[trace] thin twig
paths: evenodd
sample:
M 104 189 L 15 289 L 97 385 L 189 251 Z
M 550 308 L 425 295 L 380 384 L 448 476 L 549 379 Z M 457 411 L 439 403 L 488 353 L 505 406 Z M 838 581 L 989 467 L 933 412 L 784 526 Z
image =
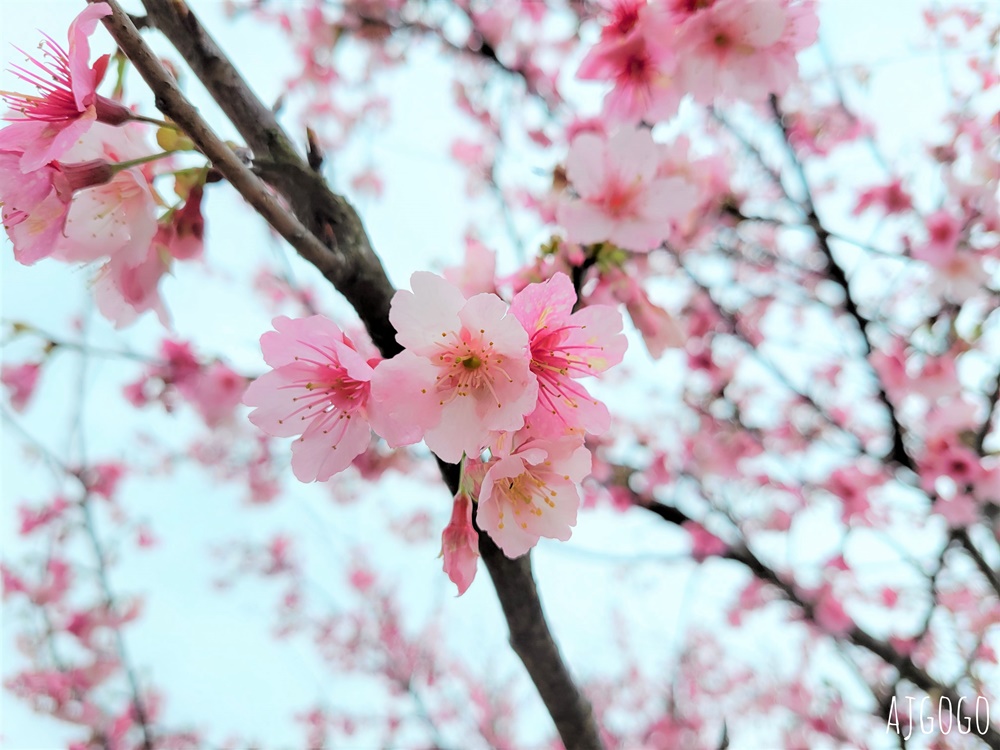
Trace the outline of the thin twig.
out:
M 800 180 L 804 193 L 802 204 L 807 222 L 815 234 L 818 246 L 827 261 L 829 278 L 841 288 L 844 294 L 844 308 L 859 328 L 866 358 L 874 352 L 869 331 L 871 321 L 862 314 L 855 300 L 845 271 L 835 258 L 830 247 L 831 233 L 825 228 L 818 215 L 805 169 L 792 144 L 784 118 L 776 96 L 771 95 L 770 106 L 793 166 Z M 888 395 L 880 377 L 872 366 L 872 372 L 876 382 L 879 398 L 885 407 L 890 422 L 892 446 L 888 458 L 909 469 L 915 470 L 915 465 L 906 448 L 903 439 L 903 429 L 898 419 L 895 407 Z

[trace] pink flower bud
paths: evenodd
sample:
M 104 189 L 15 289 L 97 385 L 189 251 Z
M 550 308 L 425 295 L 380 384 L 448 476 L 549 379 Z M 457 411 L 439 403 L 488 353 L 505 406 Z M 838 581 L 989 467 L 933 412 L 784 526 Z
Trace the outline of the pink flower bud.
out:
M 109 183 L 113 179 L 115 172 L 112 164 L 104 159 L 97 159 L 79 163 L 67 164 L 56 161 L 53 165 L 56 171 L 53 177 L 53 185 L 59 198 L 64 201 L 68 202 L 76 191 Z
M 455 497 L 451 520 L 442 533 L 442 548 L 441 555 L 444 559 L 444 571 L 458 588 L 458 595 L 464 594 L 471 584 L 476 574 L 476 562 L 479 556 L 478 549 L 478 535 L 472 524 L 472 505 L 470 497 L 462 491 Z

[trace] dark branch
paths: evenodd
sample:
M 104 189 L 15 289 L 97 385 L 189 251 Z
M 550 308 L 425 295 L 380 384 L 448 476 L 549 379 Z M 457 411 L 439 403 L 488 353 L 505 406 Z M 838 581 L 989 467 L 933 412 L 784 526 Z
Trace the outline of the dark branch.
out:
M 983 456 L 984 444 L 990 433 L 993 420 L 1000 397 L 1000 373 L 998 373 L 994 386 L 991 392 L 988 396 L 988 409 L 987 414 L 975 439 L 975 450 Z
M 968 553 L 977 567 L 997 594 L 1000 595 L 1000 577 L 984 558 L 979 550 L 973 542 L 966 529 L 955 529 L 952 533 L 952 537 L 958 540 L 961 545 Z

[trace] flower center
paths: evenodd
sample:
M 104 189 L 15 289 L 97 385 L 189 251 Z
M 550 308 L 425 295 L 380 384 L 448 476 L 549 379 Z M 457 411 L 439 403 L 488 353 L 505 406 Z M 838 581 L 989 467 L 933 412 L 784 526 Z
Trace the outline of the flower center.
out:
M 471 354 L 466 357 L 457 359 L 467 370 L 475 370 L 481 367 L 483 363 L 481 358 L 475 354 Z
M 541 517 L 546 507 L 555 508 L 555 499 L 558 495 L 557 491 L 550 489 L 544 479 L 531 471 L 526 471 L 517 476 L 502 479 L 497 485 L 501 495 L 506 499 L 513 514 L 515 524 L 526 531 L 528 527 L 528 521 L 521 516 L 523 512 L 535 517 Z M 505 514 L 502 509 L 499 514 L 499 528 L 504 529 Z

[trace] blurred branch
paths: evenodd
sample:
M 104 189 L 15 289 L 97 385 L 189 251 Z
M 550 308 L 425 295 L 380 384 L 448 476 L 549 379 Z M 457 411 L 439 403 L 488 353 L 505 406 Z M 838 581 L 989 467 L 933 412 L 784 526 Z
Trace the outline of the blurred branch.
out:
M 787 374 L 753 342 L 741 324 L 738 313 L 727 309 L 713 296 L 711 288 L 700 280 L 683 261 L 681 254 L 668 248 L 678 265 L 692 283 L 703 293 L 717 315 L 727 326 L 731 334 L 744 345 L 752 356 L 785 388 L 797 399 L 806 404 L 824 422 L 852 440 L 861 454 L 870 455 L 861 438 L 842 424 L 804 388 L 799 388 L 794 385 Z
M 853 296 L 845 270 L 834 258 L 829 242 L 832 236 L 819 219 L 805 169 L 790 139 L 788 130 L 777 97 L 771 94 L 770 101 L 771 109 L 781 134 L 793 167 L 799 178 L 804 192 L 801 204 L 805 212 L 808 225 L 813 229 L 820 250 L 828 263 L 828 275 L 844 292 L 844 307 L 850 317 L 854 319 L 860 331 L 866 357 L 874 351 L 869 332 L 870 320 L 862 314 Z M 889 398 L 881 379 L 872 366 L 872 371 L 877 384 L 879 398 L 885 406 L 891 427 L 892 448 L 888 457 L 903 467 L 915 470 L 915 463 L 908 453 L 903 440 L 903 430 L 896 413 L 895 407 Z
M 89 506 L 91 491 L 85 478 L 86 468 L 73 469 L 30 433 L 4 408 L 0 406 L 0 418 L 44 458 L 55 475 L 61 475 L 76 481 L 82 489 L 82 496 L 78 502 L 83 514 L 83 528 L 91 551 L 96 561 L 96 572 L 104 607 L 110 613 L 118 612 L 118 608 L 106 567 L 106 553 L 97 531 L 95 521 Z M 142 698 L 138 680 L 125 643 L 120 623 L 116 622 L 111 625 L 114 634 L 116 654 L 129 687 L 132 708 L 142 735 L 141 750 L 153 750 L 154 742 L 148 714 Z M 68 669 L 58 656 L 53 638 L 55 631 L 47 611 L 40 607 L 45 623 L 53 661 L 58 670 L 64 672 Z M 77 688 L 73 687 L 73 693 L 77 694 Z
M 966 529 L 962 528 L 960 529 L 955 529 L 952 533 L 953 538 L 957 539 L 962 546 L 969 554 L 976 566 L 984 576 L 990 585 L 999 596 L 1000 594 L 1000 577 L 985 559 L 980 551 L 975 545 Z
M 961 717 L 975 723 L 975 715 L 969 713 L 964 701 L 959 704 L 960 696 L 954 688 L 936 679 L 928 672 L 914 663 L 911 657 L 902 654 L 886 641 L 878 639 L 855 624 L 844 633 L 834 633 L 823 627 L 817 620 L 815 603 L 809 600 L 793 580 L 787 579 L 757 557 L 746 544 L 742 543 L 730 545 L 719 557 L 740 563 L 758 579 L 777 589 L 785 599 L 795 605 L 812 625 L 837 642 L 859 647 L 877 656 L 897 670 L 900 679 L 907 680 L 925 692 L 948 697 L 953 712 L 961 704 L 964 712 Z M 691 519 L 679 509 L 643 496 L 631 490 L 626 482 L 622 487 L 632 493 L 633 503 L 638 507 L 652 512 L 669 523 L 680 525 Z M 988 726 L 982 731 L 977 725 L 976 731 L 991 748 L 1000 748 L 1000 733 Z M 622 475 L 628 477 L 629 469 L 623 466 Z
M 984 449 L 984 444 L 991 431 L 992 423 L 995 414 L 998 401 L 1000 398 L 1000 373 L 999 371 L 992 390 L 987 396 L 988 402 L 988 407 L 986 416 L 975 438 L 975 448 L 977 453 L 982 457 Z
M 281 207 L 261 180 L 215 134 L 183 94 L 115 0 L 108 0 L 114 12 L 104 23 L 155 94 L 157 107 L 185 131 L 227 180 L 308 261 L 314 264 L 355 308 L 384 357 L 391 357 L 401 350 L 387 315 L 394 291 L 355 211 L 343 197 L 333 194 L 322 179 L 296 152 L 270 109 L 259 100 L 182 0 L 147 0 L 143 2 L 151 23 L 167 36 L 253 150 L 255 170 L 286 199 L 291 211 Z M 602 748 L 591 708 L 571 678 L 548 629 L 532 576 L 529 556 L 509 561 L 487 535 L 480 533 L 481 554 L 492 577 L 510 629 L 510 641 L 535 684 L 566 747 L 583 750 Z M 441 463 L 442 474 L 452 493 L 457 492 L 458 466 Z
M 97 575 L 105 607 L 109 613 L 119 612 L 107 572 L 104 549 L 99 538 L 90 505 L 90 491 L 83 479 L 82 472 L 76 475 L 84 489 L 84 494 L 79 503 L 83 513 L 85 532 L 97 565 Z M 128 653 L 120 623 L 116 622 L 112 625 L 117 653 L 130 688 L 135 719 L 142 731 L 142 750 L 153 750 L 154 745 L 146 708 L 142 699 L 137 676 Z

